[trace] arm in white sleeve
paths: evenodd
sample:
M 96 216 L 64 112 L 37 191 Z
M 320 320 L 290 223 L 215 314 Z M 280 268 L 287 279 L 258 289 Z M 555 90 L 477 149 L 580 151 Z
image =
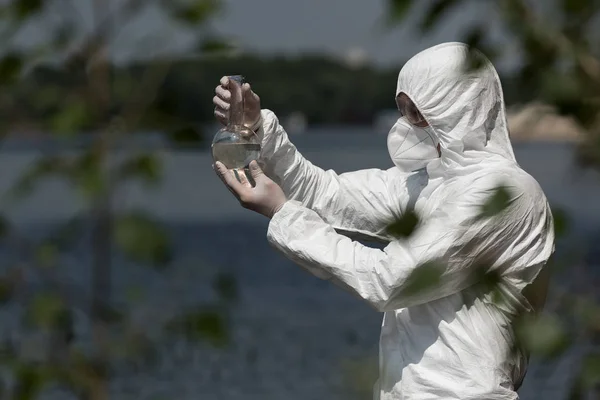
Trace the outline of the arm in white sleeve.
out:
M 338 234 L 314 212 L 293 201 L 288 201 L 269 223 L 268 242 L 290 259 L 320 278 L 330 280 L 354 293 L 380 311 L 395 310 L 439 299 L 460 291 L 475 283 L 480 272 L 479 267 L 501 271 L 508 265 L 518 268 L 539 261 L 535 259 L 544 241 L 539 229 L 544 225 L 544 217 L 522 193 L 514 195 L 509 207 L 499 217 L 476 219 L 482 205 L 494 191 L 471 188 L 455 199 L 447 199 L 407 240 L 397 240 L 391 243 L 383 250 L 366 247 Z M 439 262 L 441 275 L 435 283 L 417 292 L 410 291 L 411 275 L 428 262 Z
M 340 231 L 348 231 L 379 240 L 389 241 L 390 237 L 386 232 L 387 225 L 402 216 L 409 202 L 408 186 L 421 184 L 418 176 L 405 174 L 395 167 L 388 170 L 370 169 L 340 174 L 319 168 L 303 157 L 290 140 L 274 113 L 268 110 L 262 110 L 262 125 L 258 132 L 262 140 L 262 145 L 260 163 L 265 173 L 281 187 L 288 198 L 299 202 L 316 213 L 334 228 Z

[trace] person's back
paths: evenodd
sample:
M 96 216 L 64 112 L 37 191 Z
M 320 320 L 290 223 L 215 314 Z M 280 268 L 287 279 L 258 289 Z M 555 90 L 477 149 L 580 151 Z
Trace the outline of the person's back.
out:
M 517 165 L 509 139 L 501 87 L 497 74 L 489 62 L 484 62 L 480 70 L 470 71 L 465 67 L 470 57 L 479 57 L 478 53 L 470 53 L 466 46 L 452 43 L 434 47 L 416 56 L 406 64 L 399 76 L 397 94 L 403 93 L 410 97 L 425 118 L 442 147 L 442 158 L 427 164 L 428 182 L 416 203 L 416 210 L 423 220 L 448 219 L 444 234 L 430 235 L 444 251 L 439 260 L 447 264 L 440 280 L 449 279 L 448 263 L 463 269 L 473 264 L 470 272 L 475 278 L 466 278 L 462 289 L 447 296 L 409 306 L 404 309 L 386 313 L 383 324 L 380 356 L 383 361 L 379 389 L 381 399 L 502 398 L 518 398 L 516 391 L 525 375 L 528 357 L 516 344 L 512 323 L 522 313 L 538 311 L 542 307 L 547 286 L 545 273 L 537 279 L 554 248 L 552 217 L 547 201 L 537 182 Z M 505 207 L 489 219 L 481 216 L 487 211 L 482 208 L 500 187 L 507 196 Z M 411 249 L 429 245 L 411 242 Z M 485 274 L 489 279 L 477 279 L 478 274 Z M 436 215 L 441 208 L 449 215 Z M 462 232 L 452 236 L 452 231 Z
M 517 345 L 511 322 L 524 313 L 539 311 L 544 303 L 548 280 L 544 268 L 554 249 L 553 220 L 546 198 L 536 181 L 517 165 L 510 142 L 501 85 L 495 69 L 481 54 L 471 53 L 465 44 L 447 43 L 424 51 L 407 62 L 397 78 L 396 101 L 403 114 L 388 136 L 389 153 L 396 167 L 384 171 L 372 169 L 339 175 L 312 165 L 298 153 L 273 113 L 265 109 L 255 119 L 262 142 L 260 162 L 265 172 L 278 186 L 265 176 L 256 164 L 250 165 L 257 184 L 254 189 L 239 183 L 218 164 L 217 172 L 246 207 L 271 217 L 267 236 L 270 243 L 289 258 L 318 277 L 332 281 L 384 313 L 380 341 L 380 376 L 375 389 L 375 399 L 518 399 L 516 391 L 526 371 L 528 356 Z M 407 238 L 392 237 L 387 226 L 412 210 L 421 218 L 417 229 Z M 390 243 L 382 250 L 366 247 L 340 234 L 380 239 Z M 471 55 L 481 58 L 482 69 L 468 70 Z M 218 100 L 216 116 L 224 116 Z
M 375 399 L 517 399 L 516 389 L 520 386 L 526 371 L 528 358 L 523 349 L 517 348 L 511 322 L 521 313 L 534 311 L 541 304 L 533 304 L 523 293 L 522 289 L 532 283 L 529 287 L 536 286 L 535 278 L 546 262 L 545 257 L 523 257 L 515 247 L 529 248 L 538 241 L 540 232 L 533 225 L 540 222 L 539 216 L 543 216 L 551 226 L 551 216 L 543 195 L 536 182 L 513 163 L 508 163 L 491 175 L 484 171 L 464 177 L 457 177 L 450 183 L 439 188 L 425 201 L 415 207 L 423 220 L 434 218 L 438 204 L 453 199 L 460 202 L 476 186 L 478 191 L 487 186 L 492 194 L 495 188 L 509 181 L 511 197 L 530 197 L 536 207 L 525 210 L 513 210 L 508 206 L 507 212 L 499 215 L 499 220 L 511 213 L 509 224 L 500 222 L 496 233 L 485 232 L 485 226 L 480 230 L 475 221 L 469 234 L 482 240 L 462 240 L 449 247 L 448 257 L 462 257 L 460 247 L 467 244 L 487 249 L 490 265 L 475 266 L 483 272 L 490 274 L 489 280 L 479 281 L 458 292 L 423 303 L 417 296 L 406 308 L 385 312 L 380 341 L 380 377 L 375 389 Z M 507 241 L 504 229 L 513 229 L 519 233 L 518 241 Z M 437 296 L 425 289 L 421 295 L 431 299 Z

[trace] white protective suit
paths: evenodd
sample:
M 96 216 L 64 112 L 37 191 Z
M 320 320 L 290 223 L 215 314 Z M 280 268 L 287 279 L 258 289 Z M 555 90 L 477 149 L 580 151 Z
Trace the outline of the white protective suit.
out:
M 388 139 L 389 150 L 396 167 L 386 170 L 370 169 L 338 175 L 314 166 L 299 153 L 271 111 L 262 110 L 262 150 L 260 162 L 265 172 L 282 187 L 289 200 L 271 219 L 267 235 L 270 243 L 289 258 L 318 277 L 329 280 L 351 291 L 384 314 L 380 339 L 380 376 L 375 388 L 375 399 L 519 399 L 516 390 L 525 375 L 528 357 L 524 350 L 511 351 L 516 343 L 510 321 L 519 313 L 534 311 L 543 303 L 545 286 L 542 282 L 542 301 L 523 292 L 538 285 L 540 273 L 555 248 L 552 216 L 544 194 L 536 181 L 517 165 L 511 147 L 501 86 L 497 73 L 487 58 L 483 68 L 475 72 L 465 72 L 468 48 L 461 43 L 446 43 L 421 52 L 410 60 L 400 71 L 396 95 L 402 91 L 411 98 L 431 126 L 423 131 L 413 130 L 402 118 L 392 130 Z M 417 294 L 404 292 L 410 275 L 426 261 L 442 260 L 444 269 L 438 284 Z M 387 236 L 386 226 L 412 208 L 420 215 L 421 224 L 409 239 L 400 240 Z M 478 218 L 482 206 L 501 184 L 511 192 L 508 208 L 497 218 Z M 500 277 L 499 288 L 504 301 L 496 304 L 489 290 L 479 283 L 476 269 L 482 265 Z M 348 238 L 350 234 L 389 242 L 383 250 L 367 247 Z M 438 142 L 441 147 L 441 156 L 431 150 Z

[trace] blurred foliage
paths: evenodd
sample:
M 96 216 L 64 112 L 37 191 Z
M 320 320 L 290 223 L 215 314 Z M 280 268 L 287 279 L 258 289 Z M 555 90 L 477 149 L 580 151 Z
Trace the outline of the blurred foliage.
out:
M 555 234 L 557 238 L 561 238 L 565 236 L 569 229 L 569 221 L 567 213 L 562 209 L 554 207 L 552 210 L 554 220 L 554 224 Z
M 130 295 L 126 306 L 112 294 L 112 263 L 120 254 L 136 265 L 158 268 L 156 273 L 164 274 L 171 261 L 171 240 L 162 222 L 138 209 L 119 214 L 115 210 L 114 197 L 123 183 L 138 182 L 152 189 L 162 179 L 162 162 L 158 154 L 145 153 L 134 147 L 128 152 L 119 151 L 132 133 L 153 129 L 173 131 L 172 140 L 181 145 L 197 145 L 202 138 L 199 123 L 209 114 L 202 114 L 208 96 L 200 90 L 201 101 L 192 82 L 207 82 L 207 75 L 217 76 L 217 70 L 208 71 L 211 63 L 153 58 L 117 68 L 107 56 L 115 39 L 116 27 L 122 27 L 146 12 L 150 2 L 141 0 L 107 1 L 89 1 L 93 17 L 90 26 L 82 26 L 80 4 L 69 0 L 9 0 L 0 5 L 3 51 L 0 55 L 0 103 L 2 131 L 36 136 L 55 135 L 61 140 L 70 140 L 82 135 L 87 139 L 78 151 L 44 153 L 20 176 L 5 198 L 5 206 L 23 201 L 48 179 L 60 180 L 77 191 L 85 206 L 70 219 L 55 227 L 42 238 L 26 238 L 4 218 L 0 219 L 0 239 L 20 254 L 18 266 L 3 269 L 0 278 L 0 303 L 5 307 L 23 310 L 19 335 L 1 336 L 0 363 L 3 369 L 1 398 L 34 399 L 42 397 L 47 389 L 61 388 L 77 398 L 102 400 L 110 397 L 110 387 L 115 369 L 124 364 L 151 367 L 157 356 L 162 334 L 178 335 L 177 340 L 198 340 L 221 346 L 229 341 L 228 313 L 237 296 L 236 284 L 231 276 L 220 274 L 212 281 L 216 300 L 175 311 L 170 321 L 140 327 L 134 311 L 147 297 Z M 152 3 L 165 15 L 171 16 L 171 23 L 197 32 L 198 47 L 191 54 L 202 60 L 231 49 L 227 41 L 209 33 L 207 22 L 222 8 L 219 0 L 158 0 Z M 83 289 L 66 284 L 59 274 L 64 262 L 83 247 L 91 260 L 89 265 L 81 265 L 90 279 L 88 287 Z M 43 42 L 30 48 L 14 45 L 20 31 L 45 20 Z M 78 327 L 82 322 L 90 328 L 87 334 Z M 131 55 L 135 56 L 136 45 L 132 43 Z M 60 23 L 51 23 L 58 14 Z M 157 30 L 155 36 L 168 36 Z M 212 68 L 225 68 L 221 63 Z
M 136 262 L 148 264 L 155 266 L 165 266 L 170 260 L 170 246 L 166 231 L 159 223 L 147 215 L 138 212 L 119 217 L 115 222 L 115 229 L 114 236 L 117 244 L 126 256 Z
M 235 277 L 229 274 L 223 273 L 219 273 L 215 278 L 213 283 L 213 287 L 215 291 L 219 296 L 221 298 L 227 301 L 236 301 L 238 298 L 238 290 L 236 282 Z
M 370 359 L 365 362 L 364 360 L 349 360 L 342 362 L 341 369 L 345 378 L 343 381 L 343 386 L 348 393 L 344 393 L 346 399 L 352 399 L 361 400 L 373 398 L 373 387 L 378 377 L 378 368 L 379 364 L 377 359 Z
M 227 55 L 227 48 L 216 42 L 205 42 L 202 51 L 210 51 L 214 56 L 171 61 L 149 107 L 144 113 L 136 114 L 137 122 L 134 127 L 137 131 L 162 130 L 169 132 L 174 145 L 199 145 L 199 137 L 207 138 L 213 132 L 202 132 L 202 126 L 213 122 L 212 108 L 207 106 L 207 99 L 214 97 L 214 87 L 223 74 L 240 72 L 243 68 L 244 74 L 265 105 L 284 116 L 300 110 L 311 124 L 370 124 L 381 110 L 392 109 L 394 93 L 389 83 L 396 80 L 399 67 L 378 68 L 368 65 L 358 67 L 347 65 L 344 61 L 320 55 L 304 54 L 295 58 L 282 56 L 266 57 L 243 54 Z M 19 108 L 12 122 L 16 125 L 26 123 L 37 130 L 56 129 L 67 134 L 65 126 L 72 124 L 80 129 L 72 129 L 70 133 L 95 129 L 103 120 L 97 121 L 100 116 L 76 102 L 56 112 L 56 99 L 62 99 L 79 85 L 79 77 L 66 68 L 47 65 L 35 65 L 12 94 L 15 101 L 9 104 L 0 104 L 0 110 L 7 113 Z M 165 61 L 150 60 L 125 66 L 109 66 L 114 86 L 111 98 L 111 112 L 130 114 L 132 76 L 140 76 L 159 69 Z M 504 77 L 505 95 L 508 103 L 518 103 L 530 100 L 529 93 L 522 91 L 515 77 Z
M 399 238 L 407 238 L 414 232 L 418 225 L 419 221 L 418 215 L 412 210 L 407 212 L 400 218 L 396 221 L 389 225 L 387 229 L 387 233 L 393 237 Z
M 558 356 L 571 346 L 571 341 L 564 326 L 562 321 L 555 315 L 543 314 L 535 317 L 529 316 L 525 316 L 517 321 L 515 328 L 520 345 L 527 349 L 534 355 L 549 358 Z
M 136 114 L 137 124 L 127 130 L 164 130 L 172 133 L 173 141 L 197 142 L 202 125 L 213 122 L 212 108 L 207 106 L 207 99 L 214 97 L 214 87 L 222 75 L 242 70 L 256 92 L 260 93 L 263 102 L 283 116 L 297 111 L 303 112 L 311 123 L 369 123 L 380 110 L 390 108 L 390 100 L 393 96 L 388 84 L 396 79 L 397 67 L 381 70 L 367 66 L 352 69 L 341 61 L 318 55 L 304 55 L 296 59 L 278 56 L 269 58 L 241 54 L 236 56 L 217 56 L 179 60 L 172 60 L 153 96 L 154 100 L 143 113 Z M 56 99 L 66 99 L 80 84 L 81 78 L 63 66 L 36 65 L 23 79 L 19 86 L 12 88 L 14 101 L 9 104 L 0 104 L 0 110 L 7 113 L 19 108 L 12 122 L 16 125 L 25 123 L 42 131 L 52 129 L 64 133 L 95 129 L 102 125 L 105 116 L 85 107 L 94 103 L 79 103 L 76 96 L 66 106 L 56 110 Z M 111 93 L 110 112 L 127 116 L 131 111 L 131 77 L 145 75 L 160 68 L 165 61 L 148 60 L 125 66 L 107 66 L 116 86 Z M 226 50 L 219 42 L 204 42 L 201 50 L 219 54 Z M 321 107 L 325 103 L 329 104 L 328 108 Z
M 414 269 L 408 278 L 405 286 L 400 295 L 409 298 L 422 294 L 435 289 L 440 282 L 444 271 L 443 264 L 436 261 L 432 261 L 430 262 L 426 262 Z
M 223 346 L 229 343 L 229 332 L 227 323 L 222 312 L 217 309 L 211 309 L 202 308 L 186 313 L 182 316 L 175 318 L 169 323 L 168 327 L 171 331 L 183 333 L 189 340 L 207 339 L 213 344 L 217 346 Z
M 510 191 L 506 187 L 502 187 L 497 188 L 487 201 L 482 205 L 479 217 L 482 218 L 490 218 L 498 215 L 508 207 L 510 203 L 511 197 Z

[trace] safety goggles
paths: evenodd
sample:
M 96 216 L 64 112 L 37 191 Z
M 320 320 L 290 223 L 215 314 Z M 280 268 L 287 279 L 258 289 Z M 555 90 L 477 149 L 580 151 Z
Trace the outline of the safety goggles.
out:
M 411 124 L 416 125 L 422 124 L 425 120 L 425 119 L 420 112 L 414 103 L 404 94 L 402 93 L 397 97 L 396 102 L 401 116 L 406 118 Z

